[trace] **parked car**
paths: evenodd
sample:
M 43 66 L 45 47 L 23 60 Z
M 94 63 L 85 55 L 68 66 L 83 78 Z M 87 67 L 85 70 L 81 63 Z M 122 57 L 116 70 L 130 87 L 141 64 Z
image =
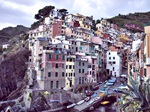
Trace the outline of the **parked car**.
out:
M 77 105 L 74 103 L 72 104 L 67 106 L 67 108 L 72 108 Z
M 94 91 L 98 90 L 99 88 L 99 86 L 95 86 L 91 89 Z
M 95 98 L 97 95 L 97 93 L 95 93 L 91 95 L 91 98 Z
M 83 104 L 85 100 L 82 100 L 78 102 L 77 101 L 77 105 L 79 105 Z
M 62 102 L 62 104 L 63 106 L 67 106 L 73 104 L 72 102 L 68 101 L 64 102 Z
M 116 81 L 116 78 L 112 78 L 108 80 L 108 82 L 113 83 L 117 82 Z
M 92 104 L 94 101 L 94 99 L 90 100 L 87 104 L 88 105 Z
M 85 94 L 88 96 L 90 96 L 95 93 L 92 91 L 90 91 Z
M 122 93 L 122 91 L 118 89 L 114 89 L 113 91 L 118 93 Z
M 98 82 L 97 85 L 103 84 L 102 83 L 102 82 Z
M 98 97 L 96 97 L 95 96 L 94 101 L 96 101 L 100 99 L 99 95 Z
M 107 92 L 108 88 L 106 87 L 101 88 L 99 91 L 102 92 Z
M 124 85 L 121 85 L 116 88 L 118 89 L 129 89 L 128 86 Z
M 115 84 L 112 82 L 108 82 L 104 85 L 109 86 L 113 86 Z
M 91 98 L 92 97 L 88 97 L 84 99 L 87 103 Z

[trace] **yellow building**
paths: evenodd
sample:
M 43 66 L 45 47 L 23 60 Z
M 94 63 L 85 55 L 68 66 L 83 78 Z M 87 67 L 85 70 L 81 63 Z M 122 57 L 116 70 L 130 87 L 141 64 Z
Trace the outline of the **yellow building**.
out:
M 72 90 L 75 85 L 75 62 L 76 56 L 74 55 L 68 55 L 66 61 L 66 77 L 65 82 L 66 80 L 65 85 L 65 89 L 68 90 Z

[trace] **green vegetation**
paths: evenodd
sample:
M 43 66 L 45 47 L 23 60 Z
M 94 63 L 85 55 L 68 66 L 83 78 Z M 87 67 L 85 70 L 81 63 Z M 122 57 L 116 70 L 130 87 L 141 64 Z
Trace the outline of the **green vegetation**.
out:
M 143 29 L 144 29 L 144 24 L 150 21 L 150 12 L 147 12 L 143 13 L 132 13 L 134 14 L 129 13 L 128 15 L 124 15 L 120 14 L 119 15 L 109 19 L 106 19 L 110 22 L 116 24 L 120 27 L 125 27 L 125 24 L 134 24 L 139 27 Z
M 51 6 L 46 6 L 38 11 L 38 12 L 39 13 L 35 14 L 34 18 L 35 16 L 35 19 L 40 20 L 44 18 L 45 17 L 49 16 L 49 13 L 56 7 L 49 5 Z
M 129 79 L 130 85 L 128 85 L 129 89 L 129 91 L 122 91 L 123 95 L 124 93 L 125 95 L 123 99 L 126 103 L 125 103 L 121 105 L 121 111 L 123 111 L 127 109 L 132 110 L 134 110 L 134 112 L 140 112 L 138 111 L 142 112 L 140 111 L 145 112 L 149 112 L 150 108 L 150 79 L 149 79 L 146 81 L 141 81 L 141 82 L 134 79 L 130 76 L 129 75 Z
M 35 22 L 31 25 L 31 29 L 37 28 L 44 20 L 44 18 L 49 16 L 50 12 L 54 9 L 55 9 L 55 6 L 54 6 L 48 5 L 50 6 L 46 6 L 38 11 L 37 15 L 36 13 L 34 17 L 37 21 Z M 62 17 L 63 21 L 66 15 L 67 13 L 68 15 L 68 13 L 67 9 L 63 9 L 65 8 L 57 10 L 62 14 Z

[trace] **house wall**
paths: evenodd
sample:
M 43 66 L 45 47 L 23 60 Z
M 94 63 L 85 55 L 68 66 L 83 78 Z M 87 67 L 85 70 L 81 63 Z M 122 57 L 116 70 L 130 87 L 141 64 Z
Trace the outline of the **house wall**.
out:
M 106 55 L 107 55 L 107 70 L 108 68 L 111 72 L 113 77 L 114 76 L 119 77 L 121 75 L 122 69 L 122 60 L 118 54 L 117 55 L 117 51 L 108 51 Z
M 76 85 L 77 85 L 85 83 L 85 78 L 86 78 L 85 74 L 87 74 L 88 67 L 88 63 L 86 57 L 85 59 L 84 57 L 85 61 L 81 61 L 78 57 L 75 62 L 75 75 L 76 73 L 75 79 L 76 77 L 76 83 L 75 81 Z M 84 73 L 82 73 L 82 70 L 84 70 Z M 81 72 L 79 72 L 79 70 L 80 68 Z M 79 63 L 80 63 L 80 64 L 79 65 Z
M 58 21 L 54 23 L 53 22 L 52 33 L 52 38 L 53 38 L 58 35 L 61 35 L 62 33 L 62 21 Z
M 66 75 L 65 82 L 66 80 L 65 85 L 65 89 L 67 90 L 72 89 L 70 88 L 76 86 L 75 83 L 75 75 L 78 75 L 76 74 L 75 73 L 75 58 L 77 58 L 73 55 L 69 55 L 71 56 L 67 56 L 66 63 Z M 69 68 L 70 66 L 71 68 L 72 69 Z

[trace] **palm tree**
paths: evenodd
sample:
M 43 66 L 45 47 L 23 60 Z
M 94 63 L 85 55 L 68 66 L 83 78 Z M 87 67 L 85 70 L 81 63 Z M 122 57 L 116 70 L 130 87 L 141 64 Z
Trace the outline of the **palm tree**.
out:
M 132 99 L 128 100 L 128 102 L 124 103 L 126 104 L 121 105 L 121 109 L 125 109 L 127 107 L 131 104 L 135 104 L 139 106 L 135 109 L 137 111 L 150 112 L 150 77 L 146 82 L 145 80 L 142 84 L 140 81 L 134 80 L 130 75 L 129 77 L 129 81 L 130 85 L 127 84 L 127 85 L 129 89 L 128 91 L 121 91 L 121 93 L 125 94 L 125 97 L 128 96 L 132 97 L 130 98 Z

